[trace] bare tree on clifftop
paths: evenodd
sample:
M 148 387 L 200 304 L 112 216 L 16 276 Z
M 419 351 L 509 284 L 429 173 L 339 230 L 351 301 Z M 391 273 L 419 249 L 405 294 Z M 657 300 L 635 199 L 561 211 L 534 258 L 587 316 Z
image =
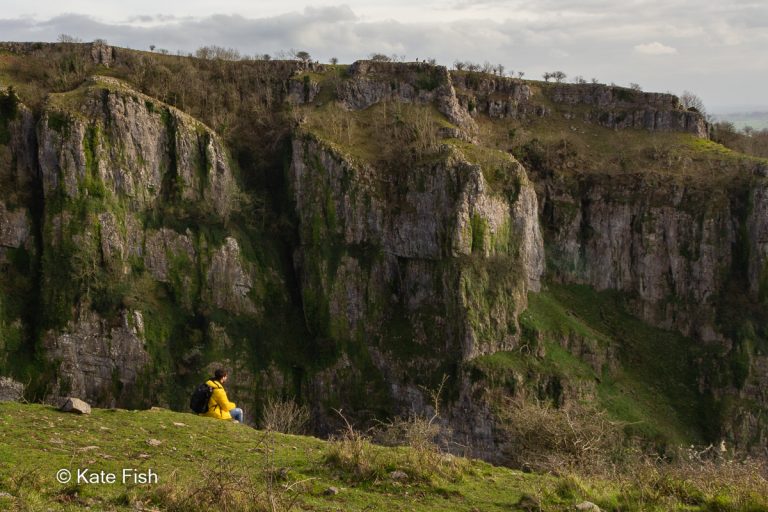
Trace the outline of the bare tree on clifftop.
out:
M 703 101 L 700 97 L 695 94 L 691 92 L 686 90 L 682 94 L 679 99 L 682 106 L 687 110 L 694 110 L 706 116 L 706 109 L 704 105 Z

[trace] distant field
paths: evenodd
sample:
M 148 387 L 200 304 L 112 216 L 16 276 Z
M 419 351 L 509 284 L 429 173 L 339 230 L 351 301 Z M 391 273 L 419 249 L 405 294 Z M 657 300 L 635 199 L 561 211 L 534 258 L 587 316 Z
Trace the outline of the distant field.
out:
M 768 112 L 739 112 L 741 113 L 719 114 L 714 116 L 717 121 L 730 121 L 739 129 L 749 126 L 757 130 L 768 129 Z

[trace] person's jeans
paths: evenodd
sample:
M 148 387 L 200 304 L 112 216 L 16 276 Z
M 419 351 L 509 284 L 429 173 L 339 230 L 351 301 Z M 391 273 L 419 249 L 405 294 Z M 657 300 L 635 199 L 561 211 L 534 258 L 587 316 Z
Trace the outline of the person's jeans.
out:
M 232 419 L 237 420 L 237 421 L 242 423 L 243 419 L 243 410 L 240 408 L 234 408 L 229 411 L 230 415 L 231 415 Z

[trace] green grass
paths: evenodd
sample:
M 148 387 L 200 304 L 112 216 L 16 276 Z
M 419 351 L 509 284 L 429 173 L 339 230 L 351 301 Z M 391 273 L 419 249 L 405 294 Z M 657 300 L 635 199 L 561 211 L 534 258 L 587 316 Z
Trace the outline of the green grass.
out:
M 256 486 L 263 485 L 265 471 L 283 471 L 286 486 L 296 482 L 299 510 L 416 510 L 423 511 L 470 510 L 472 506 L 484 511 L 511 510 L 524 493 L 537 494 L 554 489 L 555 479 L 494 467 L 478 461 L 469 462 L 462 477 L 451 479 L 437 476 L 428 481 L 399 483 L 387 478 L 377 481 L 358 482 L 326 463 L 327 443 L 316 438 L 265 433 L 246 426 L 164 410 L 139 411 L 94 409 L 92 415 L 82 416 L 59 412 L 49 406 L 2 403 L 0 407 L 0 508 L 13 507 L 52 510 L 80 510 L 87 506 L 99 510 L 134 510 L 132 503 L 142 501 L 149 506 L 162 506 L 162 494 L 171 491 L 167 486 L 189 490 L 199 483 L 200 475 L 211 469 L 231 467 L 233 483 L 240 477 L 253 477 Z M 55 481 L 56 472 L 63 467 L 72 470 L 87 468 L 92 472 L 113 472 L 118 474 L 118 484 L 97 484 L 63 485 Z M 372 446 L 370 455 L 385 473 L 402 468 L 408 456 L 407 449 Z M 120 471 L 125 468 L 145 471 L 152 468 L 160 481 L 155 485 L 122 484 Z M 337 495 L 328 496 L 323 493 L 331 485 L 341 490 Z M 150 440 L 160 441 L 158 446 L 151 445 Z
M 655 511 L 768 510 L 759 489 L 730 488 L 728 482 L 709 482 L 706 476 L 639 465 L 642 475 L 581 476 L 564 470 L 560 476 L 521 472 L 455 456 L 447 464 L 454 469 L 432 471 L 418 462 L 421 456 L 417 448 L 376 446 L 365 440 L 355 447 L 304 436 L 269 433 L 238 424 L 161 409 L 144 410 L 94 409 L 91 415 L 80 416 L 37 404 L 0 403 L 0 510 L 76 511 L 181 510 L 188 511 L 231 510 L 394 511 L 521 511 L 520 503 L 533 499 L 546 512 L 574 510 L 574 505 L 588 499 L 608 511 L 623 512 Z M 59 483 L 55 476 L 60 469 L 89 470 L 89 474 L 114 473 L 117 481 L 113 484 L 82 482 Z M 123 469 L 145 474 L 150 470 L 157 475 L 156 483 L 122 482 Z M 410 476 L 404 481 L 394 481 L 388 474 L 402 469 Z M 363 474 L 354 471 L 355 464 L 361 464 L 370 472 Z M 339 491 L 335 494 L 326 492 L 331 486 Z M 755 474 L 748 477 L 761 485 Z
M 589 287 L 576 285 L 564 286 L 552 286 L 548 289 L 551 296 L 561 304 L 570 316 L 574 317 L 588 329 L 592 330 L 612 345 L 616 352 L 620 367 L 614 375 L 605 375 L 598 388 L 607 410 L 628 421 L 644 421 L 641 430 L 646 434 L 656 434 L 672 442 L 699 442 L 712 435 L 708 430 L 708 420 L 711 416 L 707 397 L 698 392 L 696 371 L 691 362 L 700 352 L 692 340 L 677 333 L 653 327 L 631 315 L 624 306 L 626 300 L 620 293 L 611 291 L 597 292 Z
M 600 406 L 615 419 L 627 423 L 628 432 L 664 446 L 710 441 L 713 434 L 710 430 L 711 419 L 717 412 L 708 397 L 699 393 L 697 387 L 697 374 L 690 362 L 701 353 L 691 340 L 676 333 L 653 327 L 631 315 L 624 306 L 624 296 L 613 291 L 598 292 L 587 286 L 550 284 L 542 293 L 529 293 L 528 308 L 520 317 L 524 343 L 519 351 L 493 354 L 476 359 L 473 363 L 475 369 L 493 385 L 509 385 L 515 374 L 535 383 L 540 376 L 555 376 L 567 384 L 591 391 Z M 600 355 L 601 367 L 595 368 L 567 350 L 568 340 L 577 340 L 592 353 Z

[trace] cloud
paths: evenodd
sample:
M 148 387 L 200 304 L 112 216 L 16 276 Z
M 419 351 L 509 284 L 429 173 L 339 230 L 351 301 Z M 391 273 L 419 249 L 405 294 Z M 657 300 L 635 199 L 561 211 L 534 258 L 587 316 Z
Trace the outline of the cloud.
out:
M 678 53 L 677 49 L 663 44 L 657 41 L 645 44 L 641 44 L 634 46 L 634 50 L 638 53 L 648 55 L 665 55 L 674 54 Z

